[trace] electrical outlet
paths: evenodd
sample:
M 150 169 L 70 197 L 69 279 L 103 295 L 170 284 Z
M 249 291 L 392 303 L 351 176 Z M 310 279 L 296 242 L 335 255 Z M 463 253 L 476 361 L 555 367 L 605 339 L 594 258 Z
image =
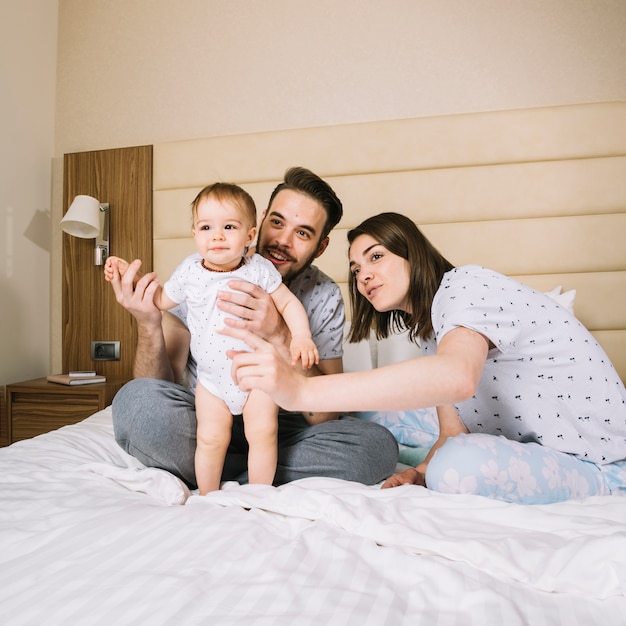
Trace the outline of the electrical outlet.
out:
M 95 361 L 115 361 L 120 360 L 120 341 L 91 341 L 91 358 Z

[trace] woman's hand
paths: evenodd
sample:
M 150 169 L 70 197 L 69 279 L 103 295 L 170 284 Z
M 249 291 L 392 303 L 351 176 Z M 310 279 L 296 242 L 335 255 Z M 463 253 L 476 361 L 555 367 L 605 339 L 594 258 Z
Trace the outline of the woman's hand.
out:
M 281 357 L 275 346 L 248 330 L 228 326 L 219 331 L 223 334 L 242 340 L 251 348 L 253 352 L 228 350 L 227 355 L 233 361 L 231 373 L 235 384 L 243 391 L 247 392 L 253 389 L 258 389 L 270 395 L 277 405 L 288 410 L 298 410 L 299 398 L 304 389 L 307 379 L 303 376 L 296 373 L 290 364 Z
M 381 488 L 386 489 L 408 484 L 413 485 L 426 486 L 424 473 L 420 471 L 421 465 L 414 468 L 409 468 L 400 473 L 393 475 L 384 482 Z
M 453 437 L 463 433 L 469 432 L 461 420 L 456 409 L 453 405 L 442 405 L 437 407 L 440 434 L 428 453 L 423 462 L 416 467 L 407 469 L 401 473 L 390 477 L 381 487 L 384 488 L 395 487 L 404 484 L 413 484 L 426 486 L 425 476 L 428 464 L 435 454 L 438 449 L 446 442 L 449 437 Z

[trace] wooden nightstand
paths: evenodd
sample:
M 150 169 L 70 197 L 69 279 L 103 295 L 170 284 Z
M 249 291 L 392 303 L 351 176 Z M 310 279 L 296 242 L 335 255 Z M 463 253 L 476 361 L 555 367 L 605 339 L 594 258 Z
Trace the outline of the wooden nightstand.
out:
M 6 392 L 9 429 L 9 443 L 33 437 L 61 427 L 65 425 L 77 423 L 95 412 L 108 406 L 119 389 L 128 380 L 119 378 L 108 378 L 106 383 L 70 386 L 48 382 L 45 377 L 33 380 L 7 385 Z

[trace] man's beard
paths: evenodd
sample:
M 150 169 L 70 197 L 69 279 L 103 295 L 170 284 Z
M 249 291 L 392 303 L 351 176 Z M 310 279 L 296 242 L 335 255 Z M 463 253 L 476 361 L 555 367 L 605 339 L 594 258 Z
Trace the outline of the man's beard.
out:
M 315 250 L 300 267 L 295 268 L 291 267 L 286 274 L 282 275 L 283 283 L 289 283 L 311 265 L 316 256 L 317 249 Z M 274 245 L 268 245 L 262 246 L 260 243 L 262 235 L 260 230 L 257 245 L 257 252 L 265 257 L 268 252 L 273 251 L 287 258 L 291 263 L 295 263 L 293 256 L 282 249 L 278 246 Z

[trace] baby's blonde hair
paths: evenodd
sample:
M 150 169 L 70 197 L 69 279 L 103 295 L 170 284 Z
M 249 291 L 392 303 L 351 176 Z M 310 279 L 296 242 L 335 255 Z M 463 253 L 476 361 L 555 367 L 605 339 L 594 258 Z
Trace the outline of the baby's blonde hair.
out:
M 192 219 L 196 219 L 198 206 L 201 201 L 208 198 L 213 198 L 219 202 L 229 202 L 239 209 L 246 223 L 249 228 L 255 227 L 257 220 L 256 207 L 253 199 L 244 189 L 237 185 L 230 183 L 218 182 L 207 186 L 201 190 L 191 204 L 192 214 Z

